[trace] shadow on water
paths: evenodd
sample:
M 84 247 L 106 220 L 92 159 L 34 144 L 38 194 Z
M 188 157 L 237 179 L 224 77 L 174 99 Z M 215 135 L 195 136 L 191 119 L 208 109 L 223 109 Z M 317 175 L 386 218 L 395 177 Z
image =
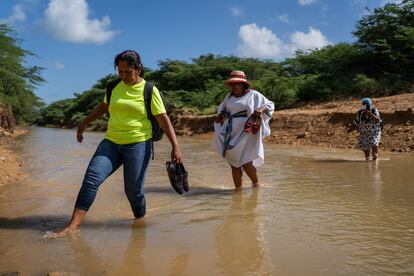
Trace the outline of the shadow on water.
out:
M 182 195 L 185 196 L 204 195 L 213 194 L 229 195 L 235 192 L 233 188 L 223 188 L 201 187 L 190 187 L 190 191 Z M 148 188 L 144 188 L 145 193 L 159 193 L 172 194 L 176 194 L 172 187 L 146 187 Z
M 70 220 L 70 216 L 58 216 L 49 215 L 45 216 L 26 216 L 14 218 L 0 217 L 0 229 L 11 229 L 15 230 L 22 229 L 30 229 L 42 231 L 48 230 L 61 227 L 67 224 Z M 103 226 L 109 225 L 112 227 L 125 227 L 125 222 L 134 221 L 124 219 L 122 220 L 94 221 L 86 221 L 82 223 L 82 228 L 100 228 Z
M 13 230 L 24 229 L 29 229 L 43 231 L 60 228 L 66 225 L 70 220 L 70 216 L 42 215 L 32 215 L 34 216 L 10 217 L 0 217 L 0 229 L 9 229 Z M 230 196 L 234 194 L 234 189 L 203 187 L 191 187 L 191 190 L 181 196 L 188 198 L 192 196 L 205 195 L 219 195 Z M 82 224 L 82 228 L 89 228 L 93 229 L 100 228 L 104 226 L 108 226 L 116 228 L 119 227 L 123 228 L 129 220 L 121 219 L 112 219 L 114 220 L 97 221 L 85 220 Z M 144 189 L 146 193 L 157 193 L 170 194 L 176 196 L 176 192 L 170 187 L 149 187 Z
M 190 191 L 185 194 L 185 196 L 189 196 L 206 195 L 233 195 L 235 192 L 234 188 L 220 188 L 202 187 L 193 187 L 195 188 L 191 188 Z
M 361 160 L 351 159 L 320 159 L 316 160 L 312 160 L 311 162 L 318 163 L 369 163 L 370 161 Z
M 159 187 L 156 186 L 152 187 L 144 187 L 144 192 L 147 193 L 158 193 L 173 194 L 175 193 L 173 189 L 170 187 Z

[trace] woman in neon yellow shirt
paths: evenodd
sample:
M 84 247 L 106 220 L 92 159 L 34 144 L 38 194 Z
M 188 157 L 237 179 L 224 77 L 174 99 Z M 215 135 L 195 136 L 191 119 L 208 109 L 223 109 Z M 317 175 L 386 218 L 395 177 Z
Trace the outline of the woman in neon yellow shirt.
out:
M 124 180 L 125 192 L 130 203 L 133 213 L 136 218 L 144 217 L 146 212 L 146 203 L 143 188 L 146 171 L 152 155 L 152 134 L 151 123 L 148 119 L 144 102 L 144 87 L 146 81 L 142 78 L 143 68 L 139 54 L 134 51 L 128 50 L 117 55 L 114 60 L 114 66 L 118 71 L 121 81 L 113 88 L 111 97 L 108 106 L 108 100 L 105 95 L 104 100 L 87 116 L 79 126 L 77 133 L 77 139 L 80 144 L 83 140 L 83 133 L 89 123 L 102 116 L 105 112 L 109 111 L 110 117 L 105 138 L 99 145 L 90 162 L 77 198 L 71 221 L 68 226 L 59 231 L 52 233 L 51 238 L 63 237 L 77 232 L 84 217 L 95 199 L 99 187 L 102 182 L 122 165 L 124 166 Z M 151 112 L 167 136 L 172 146 L 171 159 L 181 163 L 183 156 L 172 125 L 166 112 L 157 87 L 153 87 L 151 106 Z

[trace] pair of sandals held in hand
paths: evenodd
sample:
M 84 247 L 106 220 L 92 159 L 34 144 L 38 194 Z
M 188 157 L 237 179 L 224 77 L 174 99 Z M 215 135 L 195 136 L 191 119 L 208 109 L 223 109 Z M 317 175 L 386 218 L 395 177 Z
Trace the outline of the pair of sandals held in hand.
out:
M 166 164 L 166 168 L 170 183 L 173 188 L 178 194 L 182 194 L 189 191 L 188 176 L 188 174 L 184 167 L 183 163 L 178 163 L 174 160 L 172 161 L 167 161 Z
M 248 119 L 245 124 L 244 127 L 244 131 L 247 133 L 251 132 L 252 134 L 256 134 L 259 132 L 261 125 L 262 118 L 260 113 L 254 112 Z

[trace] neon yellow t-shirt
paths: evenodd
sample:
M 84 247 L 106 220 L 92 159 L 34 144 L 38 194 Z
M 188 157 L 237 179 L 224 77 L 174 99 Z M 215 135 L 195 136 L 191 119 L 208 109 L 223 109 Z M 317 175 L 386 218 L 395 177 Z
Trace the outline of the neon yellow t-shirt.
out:
M 146 82 L 143 78 L 139 83 L 132 85 L 128 85 L 121 81 L 112 91 L 112 93 L 109 108 L 110 117 L 108 122 L 108 126 L 105 138 L 117 144 L 121 145 L 146 141 L 152 137 L 151 123 L 148 119 L 144 99 L 144 87 Z M 151 111 L 154 116 L 167 112 L 166 111 L 158 90 L 154 85 L 151 104 Z M 106 94 L 103 101 L 107 103 Z

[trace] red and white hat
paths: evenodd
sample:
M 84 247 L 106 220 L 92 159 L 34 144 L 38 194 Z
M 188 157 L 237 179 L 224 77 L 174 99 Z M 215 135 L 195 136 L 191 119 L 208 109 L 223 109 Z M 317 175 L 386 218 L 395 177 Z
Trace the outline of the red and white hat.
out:
M 247 81 L 247 79 L 245 73 L 242 71 L 235 70 L 230 73 L 230 75 L 229 79 L 225 82 L 226 84 L 241 83 L 245 83 L 251 86 L 251 83 Z

